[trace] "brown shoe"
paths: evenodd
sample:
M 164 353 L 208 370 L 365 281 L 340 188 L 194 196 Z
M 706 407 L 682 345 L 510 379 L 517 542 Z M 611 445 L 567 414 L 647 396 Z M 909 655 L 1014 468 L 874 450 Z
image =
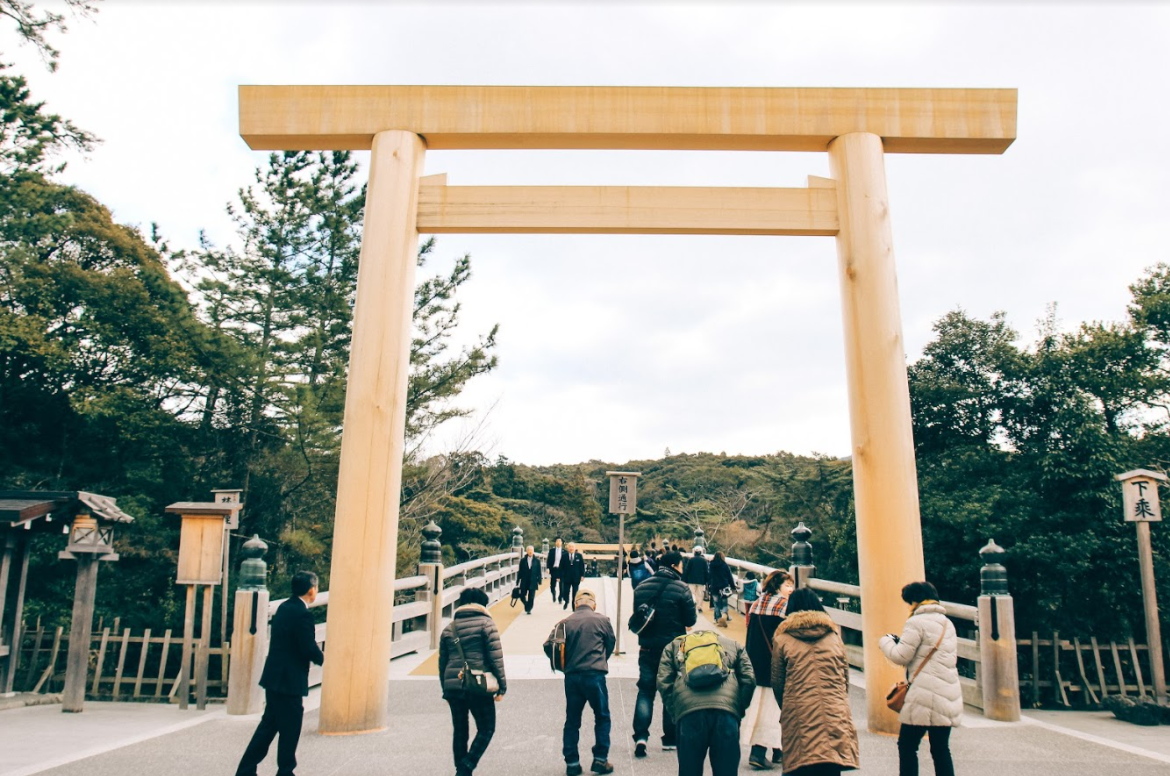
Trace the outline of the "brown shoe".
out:
M 608 774 L 614 772 L 614 766 L 607 761 L 594 760 L 591 769 L 593 773 L 602 774 Z

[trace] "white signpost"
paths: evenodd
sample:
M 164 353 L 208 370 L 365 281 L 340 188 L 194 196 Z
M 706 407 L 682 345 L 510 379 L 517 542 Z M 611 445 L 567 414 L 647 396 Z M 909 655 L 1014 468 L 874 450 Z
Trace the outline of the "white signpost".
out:
M 1140 469 L 1117 475 L 1117 479 L 1123 484 L 1124 521 L 1136 523 L 1140 573 L 1143 595 L 1149 655 L 1156 699 L 1161 703 L 1166 701 L 1166 685 L 1163 661 L 1150 532 L 1150 523 L 1162 521 L 1157 485 L 1168 480 L 1166 474 Z
M 616 642 L 615 654 L 623 654 L 621 646 L 622 633 L 624 629 L 622 623 L 622 597 L 625 559 L 624 524 L 625 515 L 636 513 L 637 478 L 641 476 L 641 472 L 606 472 L 610 479 L 610 490 L 609 513 L 619 515 L 618 566 L 617 579 L 618 583 L 616 619 L 615 628 L 617 641 Z

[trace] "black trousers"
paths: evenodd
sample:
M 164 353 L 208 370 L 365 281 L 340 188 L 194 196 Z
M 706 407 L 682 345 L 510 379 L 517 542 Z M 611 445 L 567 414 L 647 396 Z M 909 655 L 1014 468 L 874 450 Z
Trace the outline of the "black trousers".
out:
M 536 593 L 536 587 L 521 588 L 521 598 L 526 612 L 531 612 L 534 604 Z
M 917 751 L 924 735 L 928 736 L 936 776 L 954 776 L 954 768 L 949 746 L 949 739 L 952 728 L 948 726 L 921 726 L 902 724 L 898 736 L 899 776 L 918 776 L 919 771 Z
M 784 776 L 840 776 L 843 770 L 841 765 L 829 763 L 819 763 L 806 766 L 787 772 Z
M 495 699 L 491 697 L 468 699 L 461 696 L 446 696 L 450 709 L 453 725 L 453 739 L 452 744 L 454 760 L 457 772 L 471 772 L 475 769 L 486 750 L 494 734 L 496 721 Z M 475 720 L 476 734 L 469 747 L 469 715 Z
M 550 592 L 554 601 L 559 600 L 559 586 L 560 574 L 557 569 L 550 569 L 549 584 Z
M 257 766 L 266 756 L 274 738 L 279 737 L 277 748 L 277 776 L 292 776 L 296 766 L 295 753 L 301 732 L 303 715 L 303 696 L 266 691 L 266 704 L 261 720 L 238 765 L 236 776 L 256 776 Z
M 568 574 L 561 576 L 560 583 L 560 600 L 563 602 L 573 606 L 575 597 L 580 588 L 580 580 L 575 578 L 570 578 Z

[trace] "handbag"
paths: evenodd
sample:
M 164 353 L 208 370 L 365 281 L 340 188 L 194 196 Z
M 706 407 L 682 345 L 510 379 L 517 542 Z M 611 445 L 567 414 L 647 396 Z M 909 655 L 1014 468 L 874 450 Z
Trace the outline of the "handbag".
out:
M 522 592 L 520 586 L 515 586 L 512 590 L 511 595 L 510 606 L 515 607 L 518 601 L 522 600 Z
M 549 654 L 551 667 L 554 672 L 559 671 L 564 672 L 566 665 L 566 626 L 563 620 L 555 626 L 553 635 L 550 642 L 550 649 Z
M 904 706 L 906 697 L 911 684 L 940 647 L 946 633 L 945 625 L 938 641 L 920 664 L 909 681 L 899 681 L 891 688 L 886 697 L 886 706 L 896 712 L 900 712 Z
M 491 672 L 470 668 L 461 641 L 453 626 L 452 633 L 455 644 L 459 652 L 463 665 L 459 675 L 462 689 L 468 698 L 487 697 L 493 697 L 499 693 L 499 686 L 497 678 Z M 486 636 L 484 645 L 486 653 Z

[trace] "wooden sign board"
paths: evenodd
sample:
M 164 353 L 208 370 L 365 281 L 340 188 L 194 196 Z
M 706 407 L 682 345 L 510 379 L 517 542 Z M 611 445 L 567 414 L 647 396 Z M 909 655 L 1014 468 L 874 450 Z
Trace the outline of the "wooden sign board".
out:
M 1158 480 L 1152 477 L 1137 475 L 1122 481 L 1124 509 L 1124 521 L 1129 522 L 1153 522 L 1162 521 L 1158 491 Z
M 222 580 L 222 573 L 224 538 L 224 517 L 217 515 L 182 515 L 177 584 L 190 584 L 219 585 Z
M 614 514 L 634 514 L 636 510 L 637 486 L 637 478 L 642 474 L 630 472 L 606 472 L 610 479 L 610 494 L 609 513 Z

